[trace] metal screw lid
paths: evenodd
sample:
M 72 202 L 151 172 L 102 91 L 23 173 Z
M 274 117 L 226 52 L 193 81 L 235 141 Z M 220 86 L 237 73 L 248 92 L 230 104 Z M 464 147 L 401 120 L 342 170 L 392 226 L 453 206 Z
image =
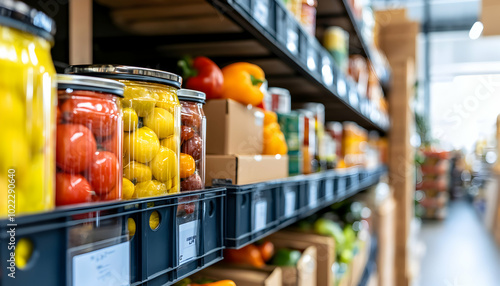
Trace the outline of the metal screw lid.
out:
M 119 97 L 123 97 L 124 89 L 125 85 L 124 84 L 114 80 L 107 79 L 95 77 L 77 75 L 65 74 L 58 74 L 57 79 L 58 89 L 66 89 L 68 88 L 76 90 L 84 90 L 101 92 L 110 93 Z
M 52 42 L 56 31 L 56 28 L 54 20 L 42 12 L 32 8 L 24 3 L 19 1 L 9 0 L 0 0 L 0 25 L 11 27 L 23 31 L 42 37 Z
M 177 94 L 179 100 L 188 101 L 192 101 L 201 103 L 205 104 L 206 96 L 206 94 L 202 92 L 194 90 L 186 89 L 180 89 Z

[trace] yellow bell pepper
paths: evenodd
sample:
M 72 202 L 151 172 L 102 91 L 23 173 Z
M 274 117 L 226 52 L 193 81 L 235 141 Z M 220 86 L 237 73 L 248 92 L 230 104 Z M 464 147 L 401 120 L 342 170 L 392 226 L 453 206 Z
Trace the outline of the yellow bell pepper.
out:
M 223 98 L 232 99 L 246 105 L 249 104 L 256 106 L 262 102 L 264 95 L 260 88 L 265 79 L 265 75 L 262 69 L 256 65 L 243 62 L 231 64 L 222 69 L 224 80 L 223 90 L 221 96 Z

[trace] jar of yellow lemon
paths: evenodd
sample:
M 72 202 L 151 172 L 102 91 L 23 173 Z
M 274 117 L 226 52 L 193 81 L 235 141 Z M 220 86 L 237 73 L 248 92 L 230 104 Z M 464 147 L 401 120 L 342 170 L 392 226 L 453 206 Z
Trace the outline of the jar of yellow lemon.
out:
M 180 133 L 180 111 L 181 107 L 177 95 L 182 83 L 182 78 L 175 74 L 163 71 L 151 69 L 117 65 L 80 65 L 67 67 L 66 73 L 110 78 L 125 83 L 124 97 L 122 101 L 123 119 L 123 176 L 122 193 L 123 199 L 150 197 L 159 196 L 180 192 L 179 165 Z
M 0 104 L 0 133 L 2 137 L 0 141 L 0 217 L 48 210 L 54 208 L 55 152 L 55 125 L 57 104 L 55 71 L 50 52 L 55 32 L 55 22 L 44 14 L 33 9 L 19 1 L 0 1 L 0 97 L 2 104 Z

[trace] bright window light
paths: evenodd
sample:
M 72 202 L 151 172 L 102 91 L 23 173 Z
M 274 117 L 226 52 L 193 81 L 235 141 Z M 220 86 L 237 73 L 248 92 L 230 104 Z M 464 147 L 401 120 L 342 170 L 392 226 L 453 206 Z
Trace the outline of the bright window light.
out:
M 470 31 L 469 34 L 470 39 L 471 39 L 475 40 L 479 38 L 482 32 L 484 27 L 482 23 L 480 21 L 476 21 L 478 22 L 475 22 Z

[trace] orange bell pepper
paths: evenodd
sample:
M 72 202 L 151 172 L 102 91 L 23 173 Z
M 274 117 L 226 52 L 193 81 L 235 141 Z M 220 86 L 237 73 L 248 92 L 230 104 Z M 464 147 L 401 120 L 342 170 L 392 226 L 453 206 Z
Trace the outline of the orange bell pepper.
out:
M 252 244 L 251 244 L 239 249 L 229 249 L 225 250 L 224 256 L 226 262 L 244 264 L 248 264 L 258 268 L 262 268 L 265 264 L 260 251 L 258 247 Z
M 221 69 L 224 77 L 224 83 L 221 98 L 232 99 L 246 105 L 249 104 L 256 106 L 262 102 L 264 95 L 260 88 L 265 79 L 265 75 L 262 69 L 256 65 L 243 62 L 231 64 Z
M 263 154 L 266 155 L 278 155 L 276 154 L 284 155 L 288 153 L 286 141 L 284 136 L 277 121 L 277 116 L 275 112 L 269 111 L 265 111 L 264 124 L 263 149 Z
M 267 262 L 271 259 L 274 254 L 274 245 L 272 242 L 268 241 L 264 241 L 264 242 L 256 246 L 258 247 L 262 257 L 265 262 Z
M 209 283 L 201 284 L 189 284 L 189 286 L 236 286 L 235 282 L 231 280 L 222 280 L 218 281 Z

